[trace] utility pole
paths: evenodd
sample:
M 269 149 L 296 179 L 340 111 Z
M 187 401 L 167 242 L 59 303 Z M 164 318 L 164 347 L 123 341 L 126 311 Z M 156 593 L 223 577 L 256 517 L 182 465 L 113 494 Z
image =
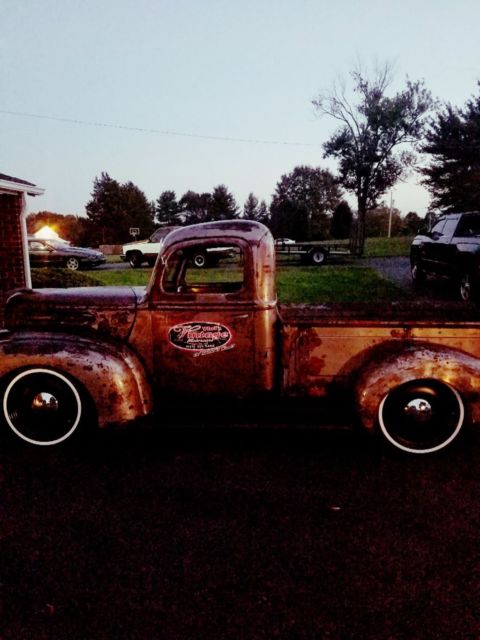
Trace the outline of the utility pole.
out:
M 391 238 L 392 223 L 393 207 L 394 202 L 393 197 L 393 191 L 391 191 L 390 196 L 390 206 L 389 213 L 388 234 L 387 238 Z

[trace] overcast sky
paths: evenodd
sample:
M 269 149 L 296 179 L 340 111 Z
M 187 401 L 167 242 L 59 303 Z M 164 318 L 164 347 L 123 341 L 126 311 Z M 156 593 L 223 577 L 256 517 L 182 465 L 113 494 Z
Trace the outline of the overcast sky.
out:
M 29 200 L 30 209 L 82 214 L 91 192 L 94 177 L 105 171 L 121 182 L 132 180 L 153 200 L 165 189 L 174 189 L 179 197 L 188 189 L 207 192 L 223 182 L 242 205 L 250 191 L 269 202 L 279 177 L 300 164 L 335 168 L 335 164 L 322 158 L 322 145 L 334 129 L 334 121 L 316 117 L 310 100 L 330 87 L 336 76 L 347 75 L 359 58 L 366 67 L 375 59 L 395 62 L 394 90 L 402 87 L 407 77 L 424 80 L 434 96 L 460 106 L 476 91 L 480 73 L 480 46 L 479 42 L 480 2 L 473 0 L 107 0 L 0 0 L 2 27 L 0 31 L 1 90 L 0 105 L 0 172 L 31 181 L 47 190 L 44 196 Z M 394 190 L 393 199 L 403 215 L 413 209 L 423 216 L 428 205 L 428 195 L 414 176 Z M 67 122 L 61 119 L 120 126 L 110 127 Z

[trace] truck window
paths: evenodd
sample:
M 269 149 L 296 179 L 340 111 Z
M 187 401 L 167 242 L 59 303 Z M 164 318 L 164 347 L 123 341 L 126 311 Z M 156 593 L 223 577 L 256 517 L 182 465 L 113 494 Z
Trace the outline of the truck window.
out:
M 457 231 L 455 235 L 458 237 L 471 237 L 480 235 L 480 215 L 464 215 L 460 221 Z
M 456 228 L 458 223 L 458 219 L 448 219 L 443 230 L 442 235 L 449 237 L 453 237 Z
M 433 227 L 431 231 L 432 237 L 433 235 L 437 235 L 439 236 L 443 235 L 443 230 L 445 226 L 445 219 L 443 219 L 436 223 Z
M 166 293 L 213 294 L 239 292 L 244 286 L 244 256 L 242 250 L 238 247 L 214 244 L 216 245 L 202 245 L 179 249 L 168 258 L 165 266 L 162 287 Z

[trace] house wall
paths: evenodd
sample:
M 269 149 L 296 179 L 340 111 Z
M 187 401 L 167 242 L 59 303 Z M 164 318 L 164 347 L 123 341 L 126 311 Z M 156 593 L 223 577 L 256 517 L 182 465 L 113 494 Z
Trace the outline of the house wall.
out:
M 1 249 L 0 254 L 0 326 L 3 326 L 4 312 L 4 305 L 9 291 L 16 288 L 26 287 L 26 277 L 23 256 L 21 221 L 22 205 L 23 200 L 21 194 L 0 194 L 0 245 Z

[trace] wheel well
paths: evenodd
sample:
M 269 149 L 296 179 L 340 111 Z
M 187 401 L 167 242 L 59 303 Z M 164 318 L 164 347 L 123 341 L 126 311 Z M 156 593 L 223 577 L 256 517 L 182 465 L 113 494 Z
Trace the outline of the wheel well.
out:
M 356 409 L 362 423 L 367 430 L 372 431 L 376 428 L 378 408 L 383 398 L 393 389 L 411 381 L 420 380 L 433 380 L 450 387 L 457 392 L 464 401 L 468 421 L 476 422 L 480 420 L 480 398 L 478 394 L 476 381 L 480 378 L 480 364 L 477 358 L 451 348 L 443 347 L 433 344 L 422 343 L 418 344 L 402 345 L 392 344 L 388 347 L 383 345 L 374 350 L 369 361 L 362 364 L 356 375 L 355 393 Z M 388 348 L 392 351 L 387 355 Z

